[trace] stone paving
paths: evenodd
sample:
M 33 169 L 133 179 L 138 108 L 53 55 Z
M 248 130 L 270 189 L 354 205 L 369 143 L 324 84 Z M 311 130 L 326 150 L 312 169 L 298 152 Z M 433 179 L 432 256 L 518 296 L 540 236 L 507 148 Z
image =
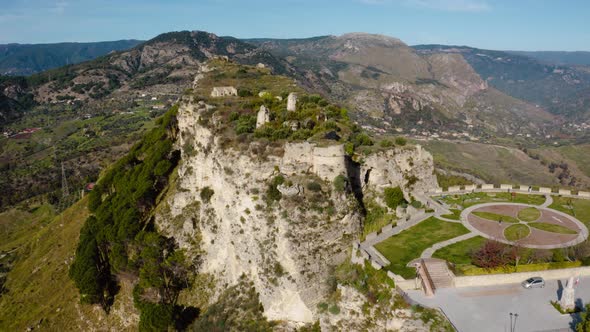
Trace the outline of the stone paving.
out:
M 558 299 L 561 294 L 561 287 L 565 286 L 566 281 L 546 280 L 546 288 L 525 289 L 519 284 L 514 284 L 495 286 L 456 288 L 447 288 L 438 290 L 435 297 L 426 297 L 421 290 L 411 290 L 405 292 L 409 297 L 423 306 L 440 308 L 450 320 L 459 332 L 497 332 L 510 331 L 510 313 L 518 313 L 515 331 L 572 331 L 572 327 L 579 318 L 575 315 L 562 315 L 549 303 Z M 590 277 L 582 277 L 575 289 L 575 299 L 581 306 L 590 302 Z

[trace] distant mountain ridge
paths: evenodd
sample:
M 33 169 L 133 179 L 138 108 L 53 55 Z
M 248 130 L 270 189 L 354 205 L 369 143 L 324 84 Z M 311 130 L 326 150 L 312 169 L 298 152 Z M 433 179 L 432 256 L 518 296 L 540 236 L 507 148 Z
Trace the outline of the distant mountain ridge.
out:
M 129 49 L 134 47 L 143 42 L 140 40 L 120 40 L 116 41 L 94 42 L 80 43 L 74 42 L 43 44 L 4 44 L 0 45 L 0 75 L 10 75 L 14 76 L 23 75 L 29 75 L 50 69 L 78 63 L 90 60 L 107 54 L 113 51 L 120 51 Z
M 511 96 L 544 108 L 553 114 L 576 120 L 580 119 L 585 120 L 590 118 L 590 71 L 575 66 L 552 64 L 540 61 L 532 57 L 511 52 L 478 49 L 465 46 L 435 45 L 415 45 L 413 49 L 422 54 L 461 54 L 465 59 L 488 84 L 501 91 Z
M 570 52 L 560 51 L 505 51 L 508 53 L 527 56 L 538 60 L 545 63 L 561 65 L 577 65 L 590 66 L 590 51 L 574 51 Z

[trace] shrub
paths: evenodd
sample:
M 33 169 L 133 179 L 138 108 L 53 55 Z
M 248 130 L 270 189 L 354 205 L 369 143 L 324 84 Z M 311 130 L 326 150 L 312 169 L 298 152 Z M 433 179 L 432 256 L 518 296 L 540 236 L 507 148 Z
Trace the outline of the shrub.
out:
M 412 201 L 410 205 L 415 208 L 418 209 L 422 207 L 422 203 L 419 201 L 416 200 Z
M 506 265 L 508 262 L 508 258 L 506 254 L 506 245 L 496 241 L 488 240 L 484 244 L 481 248 L 474 253 L 472 259 L 473 262 L 476 266 L 490 269 L 495 268 Z
M 401 146 L 405 146 L 407 144 L 407 140 L 403 137 L 396 137 L 395 142 L 395 144 Z
M 328 309 L 330 313 L 336 315 L 340 313 L 340 308 L 336 305 L 335 304 L 333 305 Z
M 353 143 L 351 142 L 346 142 L 344 146 L 345 152 L 347 155 L 352 156 L 354 153 L 354 148 L 355 148 Z
M 284 183 L 285 179 L 282 175 L 279 175 L 274 178 L 273 179 L 269 185 L 268 185 L 266 193 L 266 198 L 267 204 L 270 204 L 275 201 L 279 201 L 282 197 L 282 196 L 281 192 L 276 187 Z
M 379 142 L 379 146 L 383 148 L 388 148 L 393 146 L 394 145 L 393 142 L 387 139 L 385 139 Z
M 342 175 L 337 175 L 339 176 L 335 177 L 334 182 L 333 181 L 334 188 L 337 192 L 341 192 L 345 191 L 347 185 L 347 181 L 348 181 L 346 177 Z
M 207 186 L 208 187 L 204 187 L 200 192 L 200 197 L 203 202 L 208 203 L 210 202 L 210 200 L 214 193 L 214 190 Z
M 318 182 L 312 181 L 307 183 L 307 189 L 312 191 L 317 192 L 321 191 L 322 187 L 321 186 Z
M 248 97 L 253 96 L 253 94 L 249 89 L 245 89 L 241 88 L 239 89 L 238 90 L 238 96 L 241 97 Z
M 359 133 L 359 134 L 353 136 L 352 142 L 353 142 L 355 147 L 362 146 L 371 146 L 373 145 L 373 141 L 372 140 L 367 134 L 363 133 Z
M 241 115 L 238 119 L 235 128 L 237 134 L 251 133 L 254 132 L 256 125 L 256 117 L 252 115 Z
M 406 202 L 403 195 L 403 192 L 399 186 L 394 188 L 390 187 L 384 189 L 385 202 L 388 207 L 392 209 L 396 209 L 397 207 L 398 206 Z

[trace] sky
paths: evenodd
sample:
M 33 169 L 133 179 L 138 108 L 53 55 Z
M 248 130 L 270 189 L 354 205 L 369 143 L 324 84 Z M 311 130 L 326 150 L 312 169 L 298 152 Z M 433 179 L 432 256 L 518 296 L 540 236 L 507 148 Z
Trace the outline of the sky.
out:
M 129 39 L 149 39 L 167 31 L 190 30 L 204 30 L 218 35 L 242 38 L 262 37 L 277 38 L 300 38 L 324 35 L 338 35 L 349 32 L 366 32 L 383 34 L 398 38 L 410 45 L 423 44 L 439 44 L 464 45 L 487 49 L 536 51 L 541 50 L 590 51 L 590 0 L 192 0 L 0 0 L 0 43 L 45 43 L 71 41 L 99 41 Z

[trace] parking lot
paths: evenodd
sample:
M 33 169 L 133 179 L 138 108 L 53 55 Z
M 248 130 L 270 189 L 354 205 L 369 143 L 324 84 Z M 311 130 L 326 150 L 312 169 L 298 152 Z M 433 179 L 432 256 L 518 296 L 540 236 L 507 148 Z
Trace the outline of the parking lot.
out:
M 561 315 L 549 302 L 555 300 L 561 295 L 559 280 L 546 280 L 546 288 L 525 289 L 519 284 L 479 287 L 451 288 L 438 290 L 435 296 L 431 298 L 426 298 L 422 291 L 416 290 L 407 292 L 412 299 L 425 306 L 441 308 L 458 330 L 468 332 L 474 331 L 481 332 L 510 332 L 510 313 L 518 314 L 515 331 L 572 331 L 578 318 L 578 315 Z M 581 278 L 576 288 L 576 303 L 583 305 L 590 302 L 590 278 Z M 567 280 L 560 280 L 564 288 Z

